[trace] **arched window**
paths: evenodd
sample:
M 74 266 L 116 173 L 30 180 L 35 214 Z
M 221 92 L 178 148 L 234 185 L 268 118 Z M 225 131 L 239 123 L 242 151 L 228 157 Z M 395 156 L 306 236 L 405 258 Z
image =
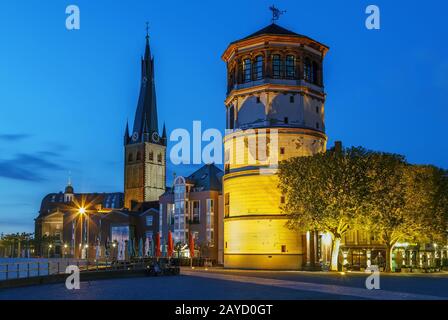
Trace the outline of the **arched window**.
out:
M 273 78 L 280 78 L 281 76 L 281 60 L 280 55 L 276 55 L 278 54 L 272 56 L 272 74 Z
M 318 76 L 319 72 L 319 67 L 318 63 L 314 62 L 312 64 L 311 81 L 313 83 L 317 85 L 319 84 Z
M 133 155 L 134 154 L 130 153 L 128 155 L 128 162 L 132 162 L 133 160 Z
M 153 151 L 150 151 L 149 154 L 148 158 L 151 162 L 152 161 L 154 160 L 154 156 Z
M 285 66 L 286 68 L 286 78 L 289 79 L 294 79 L 296 76 L 295 65 L 296 67 L 295 56 L 293 55 L 290 55 L 286 56 Z
M 243 82 L 246 83 L 251 81 L 252 80 L 251 76 L 252 68 L 252 63 L 250 59 L 245 59 L 243 63 Z
M 262 55 L 260 55 L 255 58 L 254 69 L 254 80 L 259 80 L 263 78 L 263 68 L 264 60 Z
M 306 58 L 304 64 L 304 79 L 309 82 L 311 81 L 311 72 L 312 74 L 311 67 L 311 63 L 309 59 L 310 58 Z
M 137 152 L 136 159 L 136 161 L 140 161 L 141 159 L 141 153 L 139 152 Z

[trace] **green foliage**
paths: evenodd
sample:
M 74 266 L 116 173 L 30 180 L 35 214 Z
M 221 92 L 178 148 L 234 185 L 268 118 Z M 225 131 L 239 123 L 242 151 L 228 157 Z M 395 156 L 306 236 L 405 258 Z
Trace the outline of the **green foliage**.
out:
M 289 228 L 303 231 L 314 230 L 330 232 L 334 239 L 340 239 L 349 229 L 364 230 L 374 234 L 380 238 L 387 248 L 387 270 L 390 270 L 391 252 L 396 242 L 418 242 L 423 243 L 433 241 L 446 243 L 447 236 L 448 192 L 448 176 L 446 171 L 432 166 L 421 166 L 411 165 L 400 155 L 368 151 L 362 148 L 351 148 L 338 152 L 332 150 L 312 156 L 293 158 L 281 163 L 279 173 L 279 186 L 286 198 L 286 203 L 282 208 L 283 212 L 289 216 L 288 223 Z
M 279 186 L 282 192 L 286 197 L 286 204 L 281 208 L 289 217 L 288 224 L 290 228 L 300 230 L 319 230 L 329 232 L 338 239 L 355 224 L 357 217 L 364 208 L 363 198 L 366 192 L 365 174 L 367 151 L 361 148 L 350 148 L 339 153 L 333 150 L 307 157 L 299 157 L 290 159 L 280 164 L 279 176 L 280 182 Z

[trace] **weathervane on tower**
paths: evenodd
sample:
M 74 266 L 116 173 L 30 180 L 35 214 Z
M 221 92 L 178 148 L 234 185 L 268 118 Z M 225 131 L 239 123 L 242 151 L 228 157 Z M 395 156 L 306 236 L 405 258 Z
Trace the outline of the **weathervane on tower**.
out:
M 275 21 L 279 20 L 280 16 L 285 13 L 286 13 L 286 10 L 280 10 L 273 5 L 268 9 L 272 11 L 272 23 L 275 23 Z

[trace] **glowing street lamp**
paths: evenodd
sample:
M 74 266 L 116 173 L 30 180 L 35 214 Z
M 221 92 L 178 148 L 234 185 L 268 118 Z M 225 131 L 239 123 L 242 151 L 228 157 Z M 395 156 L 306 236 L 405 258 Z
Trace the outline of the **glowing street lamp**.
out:
M 87 217 L 87 211 L 84 207 L 80 207 L 78 210 L 78 215 L 80 216 L 81 224 L 81 235 L 80 250 L 81 248 L 80 255 L 82 259 L 83 242 L 84 240 L 83 223 L 84 223 L 82 218 L 85 214 Z M 87 246 L 85 247 L 86 253 L 86 259 L 87 257 Z M 88 230 L 86 230 L 87 232 L 88 234 Z M 86 241 L 87 243 L 87 238 Z

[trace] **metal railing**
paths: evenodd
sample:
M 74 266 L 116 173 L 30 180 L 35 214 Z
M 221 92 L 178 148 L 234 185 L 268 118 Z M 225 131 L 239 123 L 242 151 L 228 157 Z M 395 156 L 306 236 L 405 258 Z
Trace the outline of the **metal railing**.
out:
M 65 274 L 66 268 L 71 265 L 76 265 L 81 272 L 114 271 L 118 271 L 143 270 L 148 268 L 155 262 L 160 265 L 186 266 L 190 266 L 190 259 L 186 258 L 173 258 L 169 261 L 166 257 L 157 259 L 153 257 L 147 257 L 145 258 L 133 258 L 130 260 L 119 261 L 115 260 L 92 261 L 86 260 L 68 259 L 31 260 L 20 262 L 14 262 L 0 263 L 0 281 L 25 278 L 47 276 L 61 274 Z M 193 258 L 193 266 L 207 266 L 212 264 L 212 260 L 201 258 Z
M 88 262 L 84 260 L 64 259 L 52 259 L 50 260 L 39 260 L 35 261 L 31 260 L 23 262 L 9 262 L 0 264 L 0 281 L 15 279 L 35 277 L 45 276 L 65 273 L 66 267 L 70 265 L 76 265 L 82 270 L 88 270 L 89 266 Z

